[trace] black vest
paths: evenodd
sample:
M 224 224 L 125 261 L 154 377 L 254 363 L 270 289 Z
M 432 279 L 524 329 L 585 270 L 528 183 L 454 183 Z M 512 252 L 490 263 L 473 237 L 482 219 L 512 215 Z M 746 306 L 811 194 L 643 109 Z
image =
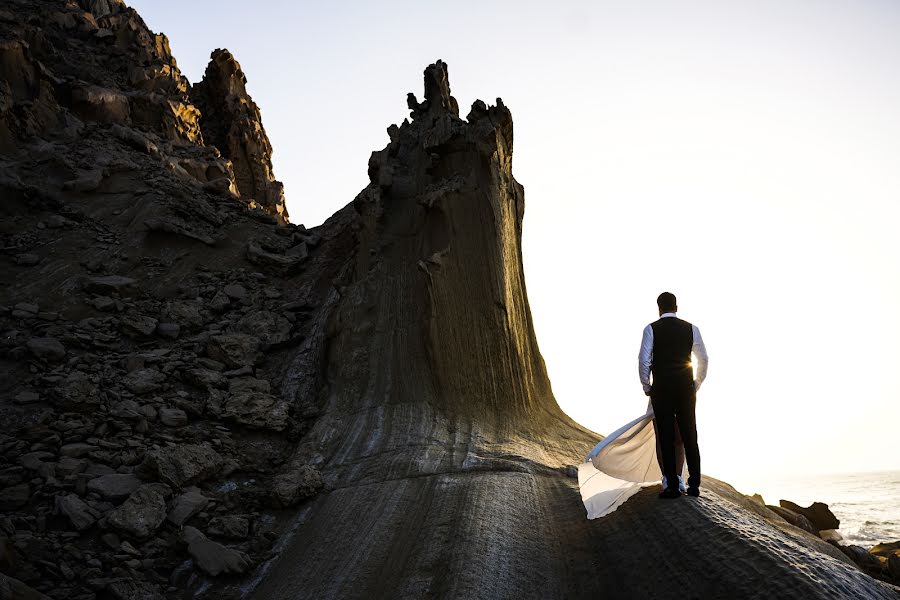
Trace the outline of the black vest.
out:
M 693 344 L 693 331 L 691 323 L 675 317 L 664 317 L 651 324 L 653 332 L 653 350 L 651 368 L 651 372 L 653 376 L 653 387 L 665 388 L 691 387 L 693 380 L 693 373 L 691 361 L 691 352 Z

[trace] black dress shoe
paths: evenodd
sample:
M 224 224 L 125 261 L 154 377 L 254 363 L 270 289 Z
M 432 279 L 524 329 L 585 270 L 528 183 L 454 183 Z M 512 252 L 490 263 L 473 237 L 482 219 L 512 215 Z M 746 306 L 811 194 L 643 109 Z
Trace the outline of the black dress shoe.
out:
M 662 499 L 669 499 L 680 498 L 682 494 L 678 488 L 668 488 L 659 493 L 658 497 Z
M 699 487 L 688 487 L 687 491 L 687 495 L 695 497 L 699 497 L 700 496 L 700 492 Z

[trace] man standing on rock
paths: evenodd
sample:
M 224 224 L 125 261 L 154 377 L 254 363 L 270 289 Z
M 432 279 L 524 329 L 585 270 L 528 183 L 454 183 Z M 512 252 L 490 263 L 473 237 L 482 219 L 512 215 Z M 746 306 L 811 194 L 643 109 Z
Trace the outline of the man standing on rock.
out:
M 675 430 L 676 422 L 680 432 L 689 473 L 687 495 L 699 496 L 700 476 L 700 460 L 695 417 L 696 394 L 707 374 L 708 356 L 698 328 L 676 316 L 677 308 L 676 297 L 671 292 L 663 292 L 657 299 L 660 318 L 644 328 L 639 357 L 639 375 L 645 394 L 650 397 L 656 421 L 656 429 L 662 454 L 663 473 L 667 487 L 659 494 L 660 498 L 680 498 L 676 465 Z M 692 353 L 697 359 L 697 372 L 695 380 L 691 360 Z

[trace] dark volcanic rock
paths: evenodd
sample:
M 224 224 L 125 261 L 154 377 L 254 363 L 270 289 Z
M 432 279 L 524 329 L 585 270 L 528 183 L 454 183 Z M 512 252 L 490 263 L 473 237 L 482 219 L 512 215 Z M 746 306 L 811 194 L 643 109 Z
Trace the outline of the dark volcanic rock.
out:
M 232 573 L 239 574 L 245 572 L 250 566 L 249 560 L 246 554 L 238 550 L 232 549 L 208 539 L 203 533 L 193 527 L 187 526 L 184 530 L 184 539 L 188 546 L 188 552 L 195 561 L 198 568 L 202 571 L 212 576 Z
M 211 53 L 211 59 L 202 81 L 193 86 L 191 96 L 201 112 L 200 126 L 206 141 L 216 146 L 224 156 L 232 161 L 236 187 L 241 198 L 252 200 L 282 222 L 288 219 L 282 183 L 275 180 L 271 163 L 272 147 L 263 127 L 259 109 L 246 91 L 246 77 L 239 64 L 227 49 L 217 49 Z
M 829 510 L 828 505 L 820 502 L 816 502 L 805 508 L 786 500 L 779 500 L 780 507 L 787 509 L 804 516 L 811 522 L 813 526 L 819 530 L 838 529 L 840 524 L 839 519 Z
M 223 460 L 219 453 L 207 446 L 194 444 L 185 444 L 153 451 L 148 453 L 143 464 L 143 468 L 156 476 L 161 481 L 175 488 L 179 488 L 185 484 L 203 480 L 217 473 L 222 466 Z
M 87 484 L 87 491 L 98 494 L 102 498 L 114 502 L 119 502 L 125 499 L 141 486 L 143 482 L 136 476 L 132 474 L 108 474 L 90 480 Z
M 286 223 L 281 187 L 271 173 L 271 150 L 239 66 L 226 51 L 215 52 L 205 80 L 192 89 L 177 67 L 165 36 L 150 31 L 137 12 L 117 0 L 7 0 L 0 8 L 0 244 L 8 258 L 0 263 L 1 387 L 0 526 L 0 564 L 24 583 L 0 575 L 0 595 L 28 598 L 34 586 L 56 598 L 295 597 L 469 597 L 774 598 L 895 597 L 894 591 L 860 572 L 840 550 L 798 529 L 711 478 L 701 500 L 663 511 L 649 489 L 603 520 L 586 522 L 572 470 L 600 437 L 568 419 L 555 402 L 530 317 L 521 254 L 525 193 L 512 174 L 513 122 L 505 104 L 475 101 L 464 120 L 450 91 L 447 65 L 439 60 L 424 71 L 425 99 L 408 98 L 412 120 L 387 128 L 389 143 L 368 160 L 369 185 L 350 203 L 313 231 Z M 225 540 L 246 538 L 230 549 L 190 527 L 179 545 L 178 527 L 193 522 Z M 267 504 L 286 508 L 274 521 Z
M 172 494 L 167 485 L 159 484 L 145 484 L 135 490 L 123 504 L 109 513 L 106 518 L 108 524 L 118 530 L 138 539 L 146 539 L 155 533 L 166 517 L 166 497 Z

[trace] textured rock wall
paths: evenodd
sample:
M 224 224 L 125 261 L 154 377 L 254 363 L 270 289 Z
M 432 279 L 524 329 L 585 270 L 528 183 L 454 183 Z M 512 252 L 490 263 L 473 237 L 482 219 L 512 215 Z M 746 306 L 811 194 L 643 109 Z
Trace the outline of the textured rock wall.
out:
M 217 49 L 213 53 L 202 81 L 194 85 L 190 95 L 201 112 L 200 126 L 207 142 L 213 144 L 232 162 L 237 190 L 241 198 L 254 201 L 283 222 L 288 218 L 282 184 L 274 178 L 271 160 L 272 148 L 263 126 L 259 109 L 246 91 L 246 78 L 239 64 L 228 50 Z

